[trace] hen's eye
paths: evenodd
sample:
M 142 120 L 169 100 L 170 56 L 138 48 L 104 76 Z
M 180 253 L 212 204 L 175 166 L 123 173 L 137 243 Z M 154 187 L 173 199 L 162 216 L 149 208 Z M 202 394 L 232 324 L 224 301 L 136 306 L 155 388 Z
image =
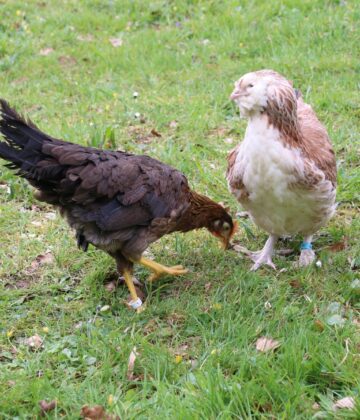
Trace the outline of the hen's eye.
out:
M 255 86 L 253 84 L 249 84 L 248 87 L 251 88 Z

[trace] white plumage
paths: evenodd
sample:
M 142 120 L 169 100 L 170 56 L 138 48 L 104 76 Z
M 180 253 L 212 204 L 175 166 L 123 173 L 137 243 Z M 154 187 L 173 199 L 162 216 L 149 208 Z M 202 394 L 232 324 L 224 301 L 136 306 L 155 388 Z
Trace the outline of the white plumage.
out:
M 227 177 L 230 190 L 249 213 L 256 224 L 270 234 L 269 238 L 263 250 L 252 254 L 255 270 L 264 263 L 274 267 L 271 258 L 278 236 L 301 234 L 305 237 L 299 265 L 307 265 L 313 261 L 315 255 L 311 248 L 312 235 L 329 220 L 335 210 L 336 180 L 336 165 L 333 151 L 325 129 L 318 120 L 311 107 L 305 104 L 286 79 L 277 73 L 270 70 L 263 70 L 247 74 L 235 83 L 235 88 L 231 96 L 240 108 L 240 114 L 248 119 L 248 124 L 243 142 L 230 153 Z

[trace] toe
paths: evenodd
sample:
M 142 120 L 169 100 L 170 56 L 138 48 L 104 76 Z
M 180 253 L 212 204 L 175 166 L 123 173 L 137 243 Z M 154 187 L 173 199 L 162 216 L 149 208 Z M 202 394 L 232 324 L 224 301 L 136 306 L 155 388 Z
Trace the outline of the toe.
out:
M 155 281 L 156 280 L 160 277 L 160 274 L 158 273 L 154 273 L 152 274 L 148 277 L 148 281 L 151 282 Z
M 267 265 L 273 269 L 276 270 L 276 266 L 275 265 L 272 261 L 273 260 L 268 260 L 270 261 L 267 261 L 266 265 Z

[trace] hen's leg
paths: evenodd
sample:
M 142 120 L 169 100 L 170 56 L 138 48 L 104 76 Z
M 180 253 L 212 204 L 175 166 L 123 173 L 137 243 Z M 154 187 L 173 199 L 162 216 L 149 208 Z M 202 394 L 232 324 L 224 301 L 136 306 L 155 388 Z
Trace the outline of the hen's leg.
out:
M 128 306 L 140 313 L 143 309 L 143 304 L 141 300 L 138 296 L 134 285 L 133 278 L 133 263 L 123 256 L 120 252 L 110 254 L 115 258 L 117 264 L 117 268 L 119 275 L 122 275 L 127 286 L 129 290 L 131 298 L 130 303 L 129 301 Z
M 260 266 L 265 265 L 267 265 L 274 269 L 277 269 L 272 261 L 272 257 L 274 250 L 274 248 L 278 239 L 279 238 L 275 235 L 270 235 L 265 244 L 264 248 L 260 251 L 251 253 L 249 256 L 254 261 L 254 265 L 251 267 L 251 271 L 253 271 L 257 270 Z
M 123 276 L 126 284 L 129 290 L 131 296 L 131 300 L 128 304 L 131 308 L 137 310 L 137 312 L 141 312 L 143 308 L 143 304 L 140 298 L 138 297 L 133 281 L 132 271 L 127 269 L 125 269 L 123 273 Z
M 313 236 L 311 234 L 310 236 L 304 237 L 304 239 L 300 247 L 301 252 L 300 254 L 299 261 L 299 265 L 300 267 L 304 267 L 310 265 L 315 259 L 315 254 L 313 250 L 312 249 L 312 240 Z
M 153 274 L 149 277 L 148 281 L 153 281 L 159 278 L 164 275 L 179 275 L 184 274 L 188 272 L 187 268 L 186 270 L 182 265 L 179 265 L 171 267 L 167 267 L 160 264 L 154 261 L 141 257 L 141 258 L 138 262 L 153 271 Z

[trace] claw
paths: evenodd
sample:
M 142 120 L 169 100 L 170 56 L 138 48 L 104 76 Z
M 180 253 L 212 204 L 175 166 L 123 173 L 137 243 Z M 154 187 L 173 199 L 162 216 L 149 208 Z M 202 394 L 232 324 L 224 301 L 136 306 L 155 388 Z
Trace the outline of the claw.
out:
M 272 261 L 271 259 L 262 260 L 260 257 L 259 260 L 255 262 L 255 263 L 251 268 L 250 270 L 252 271 L 256 271 L 257 269 L 263 265 L 266 265 L 270 267 L 275 270 L 276 270 L 276 266 L 275 265 Z

